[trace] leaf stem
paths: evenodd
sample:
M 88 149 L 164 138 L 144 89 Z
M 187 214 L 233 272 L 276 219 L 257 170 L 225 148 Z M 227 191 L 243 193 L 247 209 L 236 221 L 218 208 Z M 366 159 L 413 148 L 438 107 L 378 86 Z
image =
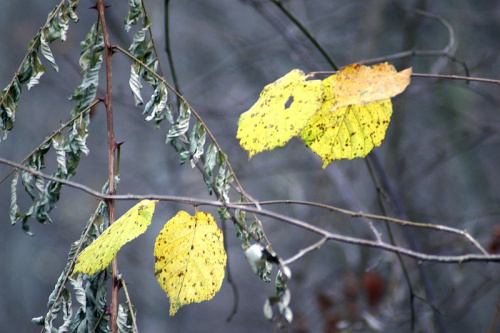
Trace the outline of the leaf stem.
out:
M 165 13 L 164 17 L 165 33 L 165 41 L 166 47 L 165 51 L 166 51 L 173 82 L 176 91 L 180 93 L 180 88 L 177 77 L 173 60 L 172 52 L 171 48 L 170 31 L 170 13 L 169 8 L 170 0 L 165 0 Z M 178 103 L 178 108 L 180 100 L 177 99 Z

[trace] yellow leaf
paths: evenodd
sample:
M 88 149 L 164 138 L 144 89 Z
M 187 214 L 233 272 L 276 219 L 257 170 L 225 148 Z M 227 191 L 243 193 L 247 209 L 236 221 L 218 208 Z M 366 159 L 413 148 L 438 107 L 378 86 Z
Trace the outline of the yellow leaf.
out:
M 79 272 L 90 275 L 94 274 L 108 266 L 117 253 L 123 245 L 144 233 L 150 224 L 155 209 L 155 205 L 159 200 L 143 200 L 137 204 L 117 220 L 108 228 L 92 243 L 79 254 L 72 274 Z
M 323 161 L 323 169 L 333 160 L 346 159 L 352 159 L 358 157 L 365 157 L 374 147 L 379 146 L 385 137 L 385 133 L 389 123 L 392 112 L 392 107 L 390 98 L 385 100 L 362 105 L 354 105 L 346 106 L 331 112 L 327 104 L 322 108 L 320 112 L 311 118 L 310 122 L 302 132 L 301 135 L 306 145 L 318 155 Z
M 306 145 L 322 159 L 324 169 L 332 160 L 351 159 L 365 156 L 382 143 L 392 115 L 392 104 L 390 98 L 402 92 L 409 85 L 412 68 L 397 72 L 392 65 L 384 63 L 369 67 L 356 64 L 344 68 L 340 71 L 322 81 L 324 103 L 318 113 L 313 116 L 300 134 Z
M 225 273 L 226 255 L 223 244 L 223 236 L 214 219 L 209 213 L 197 212 L 194 217 L 183 211 L 179 211 L 177 215 L 167 222 L 156 239 L 154 252 L 155 260 L 155 274 L 161 287 L 167 294 L 170 299 L 170 315 L 173 316 L 179 308 L 190 303 L 210 300 L 220 289 Z
M 281 78 L 265 87 L 261 93 L 257 102 L 246 112 L 241 115 L 239 119 L 237 137 L 240 141 L 240 145 L 249 152 L 250 158 L 257 153 L 283 146 L 293 137 L 299 134 L 309 120 L 317 111 L 322 103 L 321 96 L 321 80 L 306 81 L 307 77 L 302 71 L 295 69 Z
M 390 98 L 404 91 L 410 82 L 412 68 L 399 72 L 391 65 L 384 63 L 371 67 L 355 64 L 346 67 L 320 82 L 316 80 L 305 81 L 307 77 L 300 70 L 294 70 L 280 79 L 264 88 L 257 103 L 240 117 L 237 137 L 242 147 L 249 151 L 250 157 L 264 150 L 270 150 L 283 145 L 296 135 L 300 135 L 308 147 L 322 158 L 324 168 L 333 160 L 364 157 L 375 147 L 380 145 L 384 138 L 392 112 L 392 105 Z
M 403 92 L 410 82 L 410 77 L 413 69 L 409 68 L 399 72 L 391 65 L 387 63 L 381 63 L 371 67 L 355 64 L 342 68 L 339 72 L 323 80 L 323 85 L 324 89 L 331 89 L 333 101 L 332 110 L 350 105 L 358 105 L 370 103 L 387 99 L 395 96 Z

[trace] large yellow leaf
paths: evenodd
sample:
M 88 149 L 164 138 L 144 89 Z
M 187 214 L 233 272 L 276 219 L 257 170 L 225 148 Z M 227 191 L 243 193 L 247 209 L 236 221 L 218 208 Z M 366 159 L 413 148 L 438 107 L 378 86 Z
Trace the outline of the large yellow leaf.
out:
M 257 153 L 283 146 L 293 137 L 299 134 L 311 117 L 316 113 L 322 102 L 321 97 L 321 80 L 306 81 L 307 78 L 302 71 L 295 69 L 281 78 L 265 87 L 261 93 L 257 102 L 246 112 L 242 114 L 239 120 L 237 136 L 240 141 L 240 145 L 249 152 L 250 158 Z
M 161 287 L 167 294 L 170 299 L 170 315 L 173 316 L 179 308 L 190 303 L 210 300 L 220 289 L 225 273 L 226 255 L 223 244 L 223 236 L 214 219 L 209 213 L 197 212 L 194 217 L 183 211 L 179 211 L 177 215 L 167 222 L 156 239 L 154 252 L 155 260 L 155 274 Z
M 108 228 L 92 243 L 83 251 L 78 256 L 74 267 L 73 274 L 79 272 L 90 275 L 94 274 L 108 266 L 122 246 L 145 232 L 150 224 L 155 209 L 155 205 L 159 200 L 143 200 L 132 208 L 117 220 Z

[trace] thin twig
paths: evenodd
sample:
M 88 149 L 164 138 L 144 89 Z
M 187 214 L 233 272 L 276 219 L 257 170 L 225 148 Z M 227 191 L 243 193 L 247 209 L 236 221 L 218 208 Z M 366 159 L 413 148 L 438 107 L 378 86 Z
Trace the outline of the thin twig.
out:
M 414 56 L 442 56 L 446 57 L 452 61 L 460 64 L 464 69 L 466 76 L 470 76 L 469 70 L 464 60 L 458 58 L 450 53 L 453 48 L 455 44 L 454 30 L 450 24 L 440 16 L 417 9 L 415 13 L 419 15 L 439 21 L 448 30 L 449 40 L 447 44 L 443 49 L 439 50 L 416 50 L 412 49 L 394 54 L 370 59 L 366 59 L 359 62 L 363 64 L 370 63 L 375 63 L 407 57 Z
M 132 304 L 130 299 L 128 291 L 124 279 L 120 279 L 121 284 L 124 290 L 124 291 L 127 301 L 133 324 L 134 328 L 134 332 L 136 333 L 140 332 L 138 330 Z
M 332 69 L 337 70 L 339 69 L 328 54 L 318 42 L 300 22 L 300 21 L 295 18 L 283 5 L 281 1 L 276 0 L 272 0 L 273 3 L 292 21 L 299 29 L 311 42 L 322 55 L 332 68 Z
M 329 205 L 320 203 L 296 200 L 273 200 L 271 201 L 260 201 L 259 205 L 263 206 L 267 205 L 288 204 L 311 206 L 321 208 L 351 216 L 352 217 L 358 217 L 375 220 L 391 222 L 403 226 L 408 226 L 420 228 L 424 228 L 446 232 L 460 235 L 468 239 L 479 251 L 485 255 L 489 253 L 480 245 L 478 241 L 469 234 L 467 230 L 463 230 L 443 225 L 418 222 L 414 222 L 406 220 L 386 216 L 353 211 Z
M 153 47 L 155 53 L 155 57 L 158 59 L 159 59 L 159 54 L 156 47 L 156 43 L 155 43 L 152 29 L 150 24 L 150 27 L 149 25 L 148 30 Z M 146 18 L 149 20 L 148 14 L 145 5 L 144 0 L 141 0 L 141 4 L 142 8 L 145 18 Z M 158 68 L 161 75 L 164 76 L 163 71 L 161 65 L 161 64 L 158 60 Z
M 307 254 L 313 251 L 317 250 L 328 240 L 326 237 L 322 237 L 320 240 L 305 248 L 300 250 L 297 254 L 288 259 L 282 261 L 286 265 L 288 265 L 292 263 Z
M 461 76 L 456 75 L 436 74 L 416 73 L 412 73 L 410 77 L 421 78 L 427 78 L 442 79 L 453 80 L 470 81 L 474 82 L 487 83 L 500 84 L 500 80 L 496 79 L 481 78 L 477 77 Z M 306 76 L 313 77 L 317 75 L 331 75 L 337 73 L 337 71 L 315 71 L 310 73 Z
M 169 8 L 170 0 L 165 0 L 164 9 L 165 13 L 164 17 L 165 33 L 165 41 L 166 47 L 165 52 L 166 50 L 170 70 L 175 89 L 179 93 L 181 92 L 176 73 L 175 68 L 173 61 L 173 55 L 171 50 L 170 41 L 170 15 Z M 176 100 L 180 101 L 179 99 Z M 178 105 L 179 108 L 179 102 Z
M 457 80 L 470 81 L 486 83 L 490 83 L 499 84 L 500 86 L 500 80 L 484 78 L 470 77 L 464 76 L 450 75 L 428 74 L 418 73 L 414 73 L 410 76 L 414 77 L 431 78 L 440 79 Z
M 232 311 L 231 312 L 226 320 L 227 322 L 231 321 L 231 320 L 238 310 L 239 301 L 239 297 L 238 290 L 234 281 L 232 277 L 231 271 L 229 265 L 229 257 L 226 264 L 226 277 L 227 281 L 230 285 L 233 291 L 234 298 Z M 226 221 L 222 221 L 222 231 L 224 236 L 223 239 L 224 247 L 227 254 L 228 250 L 227 238 L 226 235 L 227 235 L 226 228 Z
M 377 173 L 382 179 L 383 184 L 385 185 L 384 188 L 381 186 L 380 181 L 375 174 L 375 169 L 373 165 L 376 160 L 375 155 L 369 155 L 365 160 L 365 164 L 367 167 L 376 190 L 378 204 L 384 216 L 388 216 L 386 206 L 387 201 L 391 202 L 396 205 L 395 210 L 401 217 L 403 213 L 399 208 L 399 205 L 393 200 L 399 200 L 398 196 L 393 198 L 394 193 L 391 193 L 391 187 L 389 183 L 389 179 L 386 177 L 385 172 L 382 168 L 377 168 Z M 415 314 L 415 310 L 414 301 L 415 293 L 410 275 L 401 254 L 397 254 L 396 256 L 402 271 L 409 293 L 409 297 L 410 315 L 412 332 L 414 332 Z M 384 221 L 391 245 L 397 246 L 392 230 L 391 226 L 388 221 Z M 410 239 L 410 248 L 414 251 L 414 242 Z

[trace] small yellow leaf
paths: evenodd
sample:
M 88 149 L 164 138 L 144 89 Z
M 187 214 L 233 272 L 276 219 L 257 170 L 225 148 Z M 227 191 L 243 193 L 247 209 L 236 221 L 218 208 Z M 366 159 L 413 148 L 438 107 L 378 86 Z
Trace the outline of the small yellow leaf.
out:
M 239 119 L 237 137 L 240 141 L 240 145 L 249 152 L 249 158 L 260 152 L 284 146 L 290 139 L 299 134 L 309 120 L 318 110 L 322 102 L 321 97 L 321 80 L 312 80 L 306 81 L 307 77 L 302 71 L 295 69 L 281 78 L 265 87 L 261 93 L 257 102 L 246 112 L 241 115 Z
M 411 67 L 399 72 L 393 66 L 387 63 L 381 63 L 371 67 L 355 64 L 345 67 L 335 74 L 323 80 L 324 89 L 329 88 L 333 93 L 332 98 L 334 98 L 332 109 L 339 108 L 350 105 L 360 105 L 374 102 L 384 100 L 397 95 L 404 91 L 409 84 L 412 71 Z
M 190 303 L 210 300 L 220 289 L 225 273 L 226 255 L 223 244 L 223 236 L 214 219 L 209 213 L 197 212 L 194 217 L 183 211 L 179 211 L 177 215 L 167 222 L 156 239 L 154 251 L 155 261 L 155 274 L 160 285 L 170 299 L 170 315 L 173 316 L 179 308 Z
M 94 274 L 108 266 L 122 246 L 145 232 L 151 223 L 152 217 L 155 209 L 155 205 L 159 200 L 142 200 L 117 220 L 108 228 L 92 243 L 79 254 L 72 274 L 79 272 L 90 275 Z

